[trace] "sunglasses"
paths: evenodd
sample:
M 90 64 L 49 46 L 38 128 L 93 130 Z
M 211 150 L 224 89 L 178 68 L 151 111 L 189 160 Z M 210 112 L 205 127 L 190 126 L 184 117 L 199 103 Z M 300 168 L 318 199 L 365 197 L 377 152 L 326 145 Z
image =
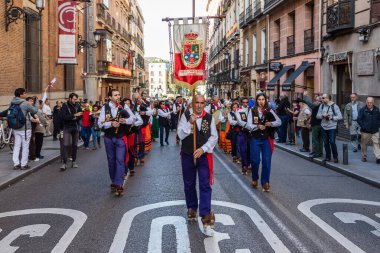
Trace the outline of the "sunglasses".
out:
M 322 99 L 325 99 L 327 97 L 322 97 Z

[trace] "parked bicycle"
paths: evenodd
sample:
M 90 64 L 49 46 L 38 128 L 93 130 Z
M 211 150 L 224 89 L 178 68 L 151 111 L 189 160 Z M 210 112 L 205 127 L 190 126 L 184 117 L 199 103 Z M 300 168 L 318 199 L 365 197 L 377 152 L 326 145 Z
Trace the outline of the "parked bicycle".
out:
M 6 118 L 0 118 L 1 123 L 0 126 L 0 149 L 2 149 L 8 144 L 11 150 L 13 150 L 14 144 L 14 140 L 13 129 L 10 128 L 4 124 L 4 121 L 6 121 Z

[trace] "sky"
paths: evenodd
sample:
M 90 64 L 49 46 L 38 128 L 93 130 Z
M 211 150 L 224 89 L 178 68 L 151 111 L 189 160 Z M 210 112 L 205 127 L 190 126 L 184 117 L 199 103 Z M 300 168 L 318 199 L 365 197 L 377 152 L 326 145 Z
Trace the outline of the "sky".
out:
M 192 17 L 192 0 L 138 0 L 138 1 L 143 13 L 145 21 L 144 30 L 144 35 L 145 57 L 157 57 L 166 60 L 170 60 L 169 51 L 169 47 L 168 22 L 162 22 L 162 18 L 168 17 L 172 18 L 183 17 Z M 196 16 L 207 16 L 206 9 L 207 0 L 196 0 Z

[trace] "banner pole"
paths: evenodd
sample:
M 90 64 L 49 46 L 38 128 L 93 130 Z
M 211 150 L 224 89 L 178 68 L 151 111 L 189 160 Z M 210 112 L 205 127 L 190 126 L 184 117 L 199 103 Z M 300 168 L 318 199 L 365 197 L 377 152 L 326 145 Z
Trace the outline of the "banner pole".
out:
M 194 152 L 195 152 L 197 148 L 196 145 L 196 131 L 197 127 L 196 122 L 195 120 L 193 127 L 193 140 Z M 196 100 L 195 93 L 195 88 L 197 87 L 193 87 L 192 92 L 192 101 L 193 113 L 195 113 Z M 194 24 L 195 12 L 195 0 L 193 0 L 193 4 L 192 4 L 193 9 L 192 13 L 193 21 Z M 196 164 L 196 158 L 194 158 L 194 164 Z

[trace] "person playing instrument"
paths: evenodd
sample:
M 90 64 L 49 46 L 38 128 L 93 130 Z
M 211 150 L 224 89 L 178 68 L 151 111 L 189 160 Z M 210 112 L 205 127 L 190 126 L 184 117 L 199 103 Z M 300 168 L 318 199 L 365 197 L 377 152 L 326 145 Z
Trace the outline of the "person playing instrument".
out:
M 197 220 L 198 200 L 196 189 L 196 177 L 198 173 L 200 195 L 199 210 L 199 214 L 202 218 L 202 223 L 205 228 L 214 226 L 215 221 L 215 217 L 211 210 L 211 201 L 213 178 L 212 155 L 213 150 L 218 140 L 218 135 L 213 117 L 204 110 L 205 104 L 205 100 L 203 96 L 196 96 L 196 104 L 194 113 L 191 109 L 183 114 L 180 120 L 178 128 L 178 135 L 182 142 L 181 151 L 181 160 L 186 201 L 188 211 L 187 215 L 189 220 Z M 193 131 L 196 131 L 196 150 L 194 147 Z M 191 128 L 196 121 L 196 129 Z
M 118 196 L 123 195 L 123 185 L 126 159 L 127 141 L 126 137 L 127 125 L 133 124 L 135 118 L 128 106 L 123 107 L 119 104 L 120 100 L 120 95 L 119 91 L 115 89 L 112 89 L 107 93 L 110 101 L 103 106 L 99 118 L 99 126 L 104 132 L 104 140 L 108 163 L 109 171 L 109 175 L 112 182 L 111 185 L 111 192 Z M 123 117 L 119 116 L 123 114 Z

